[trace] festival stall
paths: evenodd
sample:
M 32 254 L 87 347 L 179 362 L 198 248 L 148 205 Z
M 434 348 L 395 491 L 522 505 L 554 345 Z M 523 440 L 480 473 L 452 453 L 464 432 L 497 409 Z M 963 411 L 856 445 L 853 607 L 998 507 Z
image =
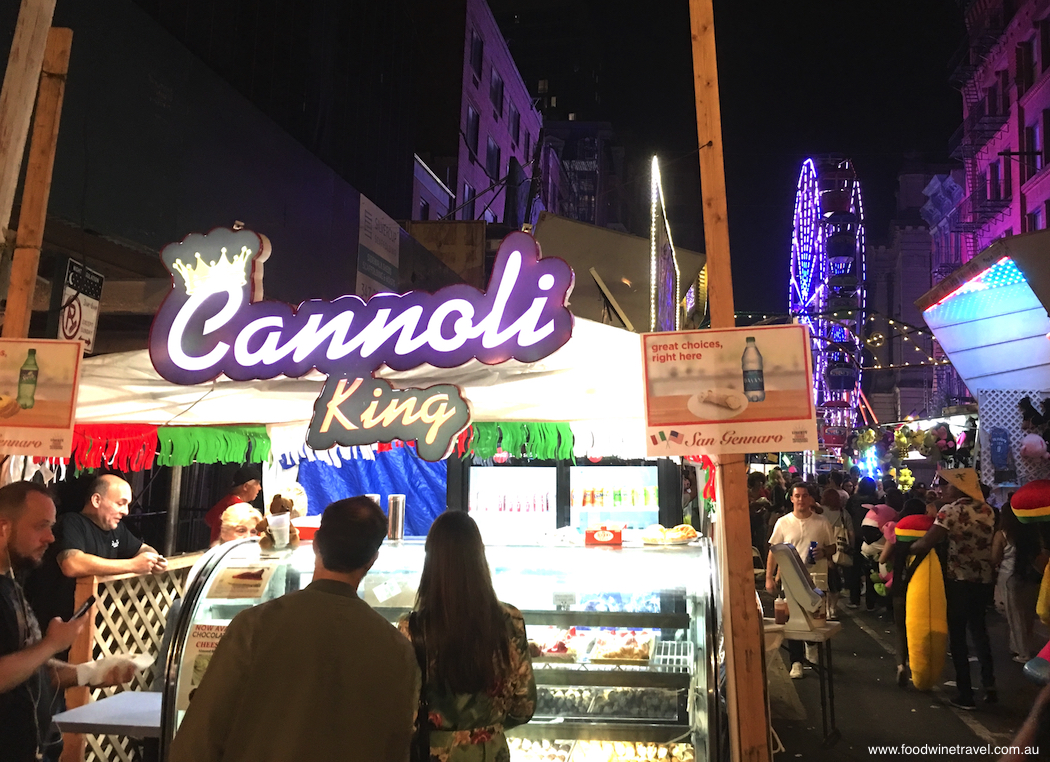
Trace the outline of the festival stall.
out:
M 1045 407 L 1050 391 L 1050 323 L 1046 307 L 1050 304 L 1050 271 L 1045 254 L 1050 247 L 1050 230 L 1037 232 L 1000 239 L 954 272 L 916 302 L 941 347 L 978 402 L 981 426 L 978 457 L 982 482 L 997 489 L 1001 500 L 1015 488 L 1032 480 L 1050 478 L 1050 459 L 1046 458 L 1047 411 Z
M 842 452 L 849 462 L 857 465 L 863 474 L 877 480 L 886 475 L 896 478 L 901 488 L 907 490 L 917 481 L 929 485 L 937 470 L 944 468 L 961 468 L 974 466 L 978 427 L 977 409 L 974 405 L 972 410 L 958 410 L 953 414 L 936 418 L 908 420 L 874 425 L 857 429 L 850 433 Z
M 316 463 L 337 471 L 381 453 L 414 450 L 420 462 L 460 461 L 468 453 L 495 460 L 502 453 L 560 460 L 613 454 L 628 462 L 645 458 L 641 353 L 637 334 L 569 317 L 565 305 L 572 278 L 560 260 L 539 259 L 530 236 L 512 233 L 501 248 L 488 294 L 460 286 L 430 295 L 379 295 L 366 302 L 353 297 L 292 307 L 261 301 L 261 265 L 252 240 L 266 242 L 248 231 L 214 231 L 166 248 L 161 257 L 178 277 L 154 324 L 150 351 L 97 358 L 86 363 L 78 406 L 77 465 L 116 461 L 130 465 L 253 460 L 270 464 L 273 472 L 310 471 Z M 515 731 L 513 760 L 542 758 L 553 749 L 577 760 L 604 753 L 603 759 L 672 758 L 683 760 L 713 756 L 720 715 L 716 702 L 718 616 L 711 545 L 647 549 L 639 542 L 590 549 L 566 535 L 526 538 L 509 523 L 501 539 L 487 537 L 498 594 L 524 608 L 536 654 L 540 700 L 535 721 Z M 186 592 L 163 685 L 162 747 L 171 737 L 208 660 L 197 648 L 206 627 L 213 646 L 233 613 L 307 584 L 312 566 L 309 546 L 262 553 L 255 541 L 214 550 Z M 408 539 L 388 544 L 362 591 L 364 599 L 393 620 L 411 606 L 423 558 L 423 543 Z M 609 490 L 610 507 L 625 508 L 623 488 Z M 345 349 L 351 359 L 339 367 L 331 358 Z M 356 494 L 343 482 L 338 497 Z M 245 255 L 231 266 L 227 251 Z M 412 329 L 427 324 L 423 342 Z M 635 499 L 646 501 L 643 484 Z M 229 269 L 220 280 L 211 271 Z M 643 564 L 651 574 L 634 573 Z
M 298 379 L 284 377 L 258 381 L 233 381 L 225 377 L 194 387 L 176 385 L 158 376 L 146 351 L 92 357 L 85 361 L 77 413 L 73 463 L 80 468 L 98 468 L 104 463 L 129 471 L 157 465 L 186 466 L 192 463 L 253 462 L 264 464 L 266 500 L 300 479 L 310 496 L 404 492 L 407 484 L 415 485 L 423 504 L 409 499 L 408 533 L 421 535 L 445 502 L 445 462 L 427 463 L 399 441 L 315 450 L 306 445 L 307 428 L 325 378 L 317 372 Z M 567 462 L 575 458 L 609 458 L 636 463 L 645 458 L 640 361 L 636 333 L 577 318 L 571 339 L 553 354 L 533 364 L 513 360 L 493 368 L 472 360 L 457 368 L 441 369 L 429 366 L 409 371 L 381 370 L 376 374 L 400 387 L 450 383 L 460 388 L 471 404 L 473 422 L 467 433 L 457 439 L 452 458 L 463 457 L 469 449 L 480 459 L 506 460 L 509 452 L 528 459 Z M 308 512 L 318 513 L 325 503 L 312 500 Z M 412 506 L 426 508 L 417 520 Z

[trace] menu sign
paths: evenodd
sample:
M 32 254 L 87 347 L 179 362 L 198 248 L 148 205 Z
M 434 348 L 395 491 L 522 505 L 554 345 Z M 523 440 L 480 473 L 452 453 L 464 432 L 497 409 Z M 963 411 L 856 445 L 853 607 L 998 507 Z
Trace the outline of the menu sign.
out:
M 218 621 L 196 623 L 191 626 L 184 650 L 176 699 L 176 709 L 186 711 L 208 667 L 219 642 L 229 622 Z
M 642 344 L 646 399 L 647 453 L 651 456 L 745 453 L 814 450 L 817 446 L 815 412 L 812 389 L 812 363 L 808 330 L 801 325 L 738 328 L 734 329 L 642 334 Z

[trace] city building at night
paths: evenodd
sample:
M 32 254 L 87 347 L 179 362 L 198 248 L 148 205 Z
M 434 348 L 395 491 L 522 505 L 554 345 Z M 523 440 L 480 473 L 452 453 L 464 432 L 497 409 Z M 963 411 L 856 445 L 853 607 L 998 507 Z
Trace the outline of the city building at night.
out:
M 952 171 L 961 176 L 961 171 L 951 167 L 926 165 L 914 159 L 907 159 L 898 177 L 895 212 L 884 245 L 869 247 L 868 274 L 868 305 L 866 351 L 872 364 L 880 367 L 869 375 L 866 386 L 869 399 L 878 418 L 884 422 L 939 415 L 942 408 L 959 402 L 938 379 L 950 366 L 933 365 L 931 359 L 943 359 L 935 355 L 932 337 L 923 330 L 922 315 L 913 303 L 939 280 L 933 258 L 935 236 L 944 234 L 939 225 L 938 206 L 952 208 L 962 195 L 953 191 Z
M 419 162 L 455 195 L 455 219 L 504 222 L 508 177 L 515 177 L 514 196 L 528 195 L 529 171 L 511 171 L 512 163 L 528 168 L 540 133 L 541 119 L 486 0 L 460 0 L 439 5 L 420 1 L 413 3 L 413 15 L 419 32 L 414 74 L 415 150 Z M 423 183 L 417 182 L 411 218 L 422 220 L 426 198 L 420 190 Z M 440 217 L 429 210 L 429 220 Z
M 1045 229 L 1050 211 L 1050 166 L 1047 138 L 1050 133 L 1050 1 L 1032 0 L 1020 3 L 1000 1 L 964 4 L 967 41 L 954 60 L 950 77 L 963 96 L 962 122 L 950 141 L 952 155 L 963 162 L 963 170 L 934 176 L 924 191 L 928 199 L 922 213 L 932 233 L 931 263 L 936 283 L 997 240 L 1018 234 Z M 952 366 L 938 367 L 934 382 L 935 397 L 950 405 L 973 398 Z M 934 346 L 934 358 L 943 359 L 940 347 Z
M 460 278 L 392 221 L 399 209 L 408 214 L 412 185 L 412 150 L 385 132 L 398 132 L 398 110 L 373 89 L 340 91 L 343 96 L 359 94 L 369 118 L 361 120 L 344 145 L 334 146 L 322 136 L 341 131 L 340 98 L 329 90 L 324 108 L 311 99 L 326 94 L 313 89 L 339 66 L 313 68 L 296 52 L 281 51 L 276 63 L 288 68 L 283 78 L 272 74 L 242 36 L 282 21 L 289 33 L 314 29 L 312 17 L 254 18 L 223 38 L 228 50 L 238 51 L 239 64 L 224 60 L 206 41 L 215 19 L 176 1 L 141 5 L 120 0 L 99 0 L 91 6 L 60 0 L 55 8 L 54 24 L 75 29 L 66 86 L 38 274 L 48 284 L 37 287 L 30 336 L 56 336 L 55 310 L 49 308 L 49 286 L 63 281 L 68 260 L 74 259 L 104 276 L 95 353 L 144 348 L 151 318 L 171 278 L 156 255 L 162 247 L 191 233 L 241 223 L 267 236 L 275 254 L 267 262 L 266 297 L 291 302 L 353 294 L 364 281 L 360 266 L 362 219 L 381 220 L 392 234 L 387 289 L 438 288 Z M 6 59 L 18 10 L 15 4 L 0 12 L 0 54 Z M 354 27 L 352 15 L 333 17 L 328 34 L 345 41 L 366 30 Z M 376 76 L 388 77 L 405 51 L 374 61 Z M 293 102 L 317 118 L 313 132 L 294 114 Z M 382 203 L 350 183 L 348 176 L 358 177 Z M 399 102 L 404 94 L 392 83 L 384 97 Z M 240 68 L 253 61 L 259 68 L 259 78 Z

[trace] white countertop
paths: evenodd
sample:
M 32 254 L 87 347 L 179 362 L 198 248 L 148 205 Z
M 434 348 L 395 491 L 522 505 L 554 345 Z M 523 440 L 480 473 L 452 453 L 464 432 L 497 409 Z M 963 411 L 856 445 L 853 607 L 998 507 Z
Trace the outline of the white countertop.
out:
M 53 719 L 62 732 L 120 735 L 143 738 L 156 738 L 160 736 L 162 694 L 158 692 L 136 691 L 126 691 L 55 715 Z

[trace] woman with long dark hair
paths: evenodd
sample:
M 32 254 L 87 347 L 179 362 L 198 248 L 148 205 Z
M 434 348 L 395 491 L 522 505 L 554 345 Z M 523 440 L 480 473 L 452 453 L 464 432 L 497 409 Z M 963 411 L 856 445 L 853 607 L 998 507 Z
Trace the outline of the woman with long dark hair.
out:
M 523 617 L 515 607 L 500 602 L 495 594 L 480 532 L 466 512 L 451 511 L 441 514 L 432 525 L 426 540 L 426 556 L 417 594 L 415 616 L 399 622 L 401 631 L 425 649 L 427 663 L 426 692 L 431 760 L 442 762 L 509 762 L 510 756 L 504 730 L 530 721 L 535 708 L 536 690 Z

